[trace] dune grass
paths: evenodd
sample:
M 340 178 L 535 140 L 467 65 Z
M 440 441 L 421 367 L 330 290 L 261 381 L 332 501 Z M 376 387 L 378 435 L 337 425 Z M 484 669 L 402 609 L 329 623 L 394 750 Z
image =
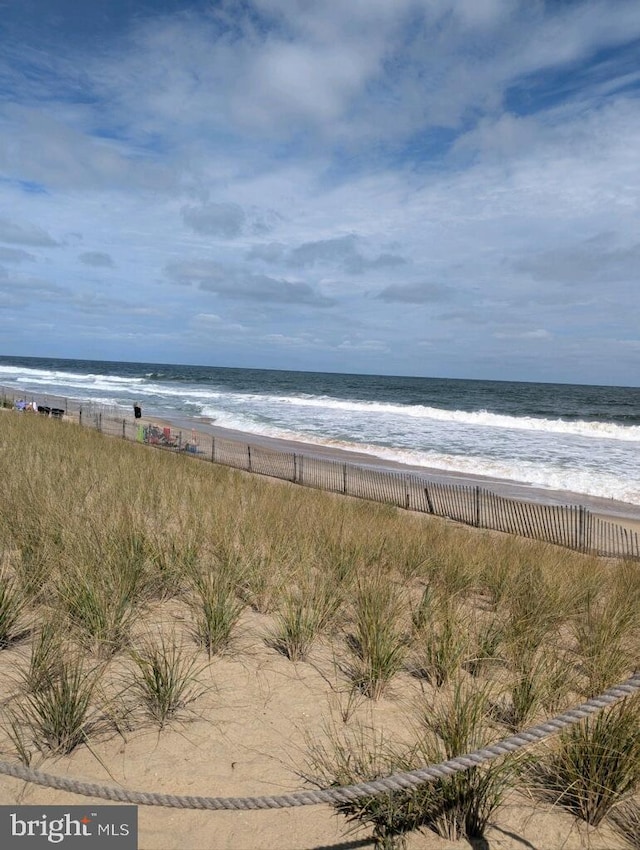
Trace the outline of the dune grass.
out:
M 393 773 L 409 771 L 456 756 L 488 743 L 490 738 L 488 689 L 472 690 L 457 682 L 445 701 L 436 709 L 426 700 L 422 707 L 421 727 L 414 728 L 412 742 L 401 744 L 392 741 L 359 724 L 349 730 L 330 728 L 323 742 L 313 741 L 309 744 L 308 779 L 318 787 L 349 785 L 386 777 Z M 479 767 L 406 790 L 395 790 L 335 804 L 335 808 L 351 822 L 371 826 L 374 845 L 381 850 L 400 850 L 405 847 L 408 834 L 418 830 L 429 830 L 451 840 L 483 838 L 490 819 L 500 806 L 516 770 L 515 759 L 509 756 L 486 767 Z
M 412 643 L 413 647 L 409 668 L 415 677 L 424 677 L 437 687 L 443 686 L 455 676 L 470 654 L 470 633 L 468 621 L 463 613 L 460 601 L 455 597 L 439 597 L 431 603 L 429 614 L 424 613 L 424 594 L 421 601 L 419 626 L 415 629 Z M 414 615 L 414 627 L 417 619 Z
M 500 806 L 516 772 L 516 758 L 509 756 L 429 784 L 423 824 L 445 838 L 452 840 L 484 838 L 489 820 Z M 495 732 L 490 721 L 491 687 L 485 684 L 481 689 L 459 678 L 446 698 L 436 707 L 425 701 L 422 711 L 422 722 L 427 734 L 420 744 L 420 751 L 426 763 L 435 764 L 485 746 L 494 740 Z
M 349 646 L 352 652 L 352 662 L 348 668 L 350 677 L 355 687 L 373 700 L 380 698 L 393 677 L 402 667 L 406 654 L 407 640 L 402 621 L 402 612 L 405 605 L 401 589 L 380 571 L 360 577 L 355 591 L 353 628 L 348 637 Z
M 40 751 L 58 754 L 68 754 L 87 740 L 95 723 L 92 699 L 100 676 L 100 669 L 87 669 L 86 660 L 78 653 L 68 652 L 62 657 L 57 656 L 47 660 L 41 655 L 38 661 L 38 679 L 33 678 L 33 664 L 25 678 L 23 692 L 10 707 L 10 717 L 15 739 L 21 741 L 20 748 L 25 751 L 28 747 L 24 742 L 29 739 Z
M 131 674 L 131 687 L 152 720 L 162 728 L 202 692 L 202 687 L 198 677 L 202 667 L 186 648 L 179 645 L 175 636 L 166 636 L 161 633 L 155 636 L 147 636 L 130 654 L 134 665 Z
M 334 622 L 343 601 L 341 588 L 326 574 L 311 571 L 294 587 L 283 593 L 282 605 L 277 613 L 275 625 L 267 638 L 267 643 L 293 661 L 305 660 L 316 638 L 325 632 Z
M 361 724 L 347 730 L 327 729 L 323 741 L 310 741 L 308 745 L 307 769 L 303 774 L 310 783 L 320 788 L 344 786 L 382 778 L 396 772 L 410 770 L 420 765 L 410 751 L 393 745 L 381 734 Z M 417 793 L 410 791 L 398 791 L 364 797 L 348 802 L 335 804 L 336 811 L 345 816 L 349 824 L 370 826 L 372 830 L 372 839 L 376 850 L 402 850 L 406 846 L 407 836 L 421 825 L 421 804 L 423 795 L 422 790 Z
M 640 800 L 634 799 L 628 799 L 621 803 L 610 811 L 608 818 L 614 829 L 623 840 L 626 846 L 635 850 L 640 850 Z
M 565 808 L 591 826 L 598 826 L 616 805 L 624 801 L 640 787 L 640 699 L 636 695 L 565 731 L 547 756 L 535 761 L 528 772 L 536 791 L 545 798 Z
M 2 686 L 2 725 L 14 756 L 27 762 L 31 752 L 68 753 L 91 738 L 95 718 L 104 710 L 101 682 L 127 675 L 126 695 L 160 730 L 201 694 L 200 665 L 219 665 L 219 655 L 243 653 L 241 637 L 251 621 L 253 646 L 265 642 L 302 666 L 319 658 L 333 658 L 333 693 L 351 694 L 342 718 L 344 736 L 338 743 L 329 735 L 319 743 L 317 776 L 334 784 L 424 764 L 531 723 L 625 678 L 635 669 L 640 645 L 640 564 L 598 560 L 543 544 L 462 527 L 384 506 L 305 489 L 118 440 L 65 423 L 4 412 L 0 440 L 0 554 L 0 650 L 16 654 L 19 687 Z M 511 767 L 496 774 L 478 769 L 443 787 L 368 800 L 345 814 L 371 826 L 380 847 L 393 847 L 413 829 L 433 829 L 452 838 L 480 836 L 495 812 L 507 784 L 518 784 Z M 554 755 L 531 753 L 542 785 L 578 817 L 597 824 L 634 790 L 632 767 L 620 779 L 604 747 L 633 749 L 629 709 L 611 712 L 562 741 Z M 394 701 L 397 690 L 408 703 L 428 699 L 431 710 L 408 741 L 409 719 L 392 732 L 374 727 Z M 371 735 L 355 734 L 364 703 L 373 724 Z M 156 631 L 159 620 L 172 627 Z
M 0 649 L 6 648 L 20 636 L 22 632 L 20 625 L 23 611 L 25 607 L 25 599 L 19 583 L 15 576 L 11 574 L 6 567 L 0 567 Z

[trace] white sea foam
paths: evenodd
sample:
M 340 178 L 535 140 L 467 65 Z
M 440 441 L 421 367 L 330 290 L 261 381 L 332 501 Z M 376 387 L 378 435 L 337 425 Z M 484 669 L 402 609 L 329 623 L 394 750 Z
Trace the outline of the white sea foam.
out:
M 204 415 L 216 416 L 216 425 L 240 431 L 296 441 L 312 442 L 329 447 L 355 451 L 398 463 L 450 472 L 466 473 L 517 482 L 552 490 L 563 490 L 640 504 L 640 466 L 631 464 L 632 459 L 623 449 L 618 457 L 613 458 L 606 452 L 591 454 L 590 458 L 583 457 L 576 451 L 573 458 L 550 452 L 546 458 L 529 443 L 525 444 L 529 454 L 524 456 L 522 449 L 514 454 L 514 445 L 504 446 L 502 454 L 497 453 L 495 444 L 491 445 L 491 455 L 488 442 L 484 443 L 485 452 L 473 454 L 452 454 L 426 448 L 401 448 L 381 445 L 370 442 L 332 438 L 254 421 L 245 415 L 220 413 L 212 408 L 205 408 Z M 608 469 L 619 465 L 625 474 Z
M 625 426 L 611 422 L 555 419 L 498 414 L 485 410 L 472 411 L 447 409 L 423 405 L 404 405 L 334 398 L 330 396 L 296 395 L 276 395 L 236 392 L 195 385 L 178 385 L 151 381 L 146 378 L 60 372 L 0 365 L 0 384 L 3 377 L 20 377 L 34 385 L 66 385 L 77 390 L 123 392 L 134 391 L 138 396 L 171 398 L 209 406 L 214 402 L 235 407 L 261 408 L 284 407 L 322 413 L 341 414 L 357 418 L 364 417 L 374 422 L 382 417 L 390 417 L 396 420 L 420 420 L 426 423 L 455 424 L 483 429 L 489 428 L 579 436 L 599 440 L 605 439 L 640 442 L 640 425 Z
M 458 423 L 472 426 L 568 434 L 587 437 L 626 440 L 640 442 L 640 426 L 622 426 L 614 423 L 600 422 L 575 421 L 496 414 L 485 410 L 475 411 L 451 410 L 419 405 L 396 405 L 374 402 L 342 400 L 329 397 L 273 396 L 268 400 L 275 404 L 306 408 L 322 409 L 364 414 L 370 416 L 380 415 L 427 420 L 443 423 Z M 248 400 L 256 400 L 255 396 L 247 396 Z
M 160 414 L 202 415 L 216 419 L 216 425 L 246 432 L 354 450 L 392 461 L 451 472 L 471 473 L 549 488 L 566 490 L 640 504 L 640 426 L 598 421 L 558 419 L 500 414 L 484 410 L 468 411 L 416 404 L 400 404 L 297 393 L 245 392 L 231 385 L 163 381 L 152 372 L 146 378 L 25 368 L 0 364 L 0 383 L 13 383 L 36 391 L 79 399 L 86 398 L 111 406 L 129 407 L 132 399 L 140 399 L 147 410 L 155 410 Z

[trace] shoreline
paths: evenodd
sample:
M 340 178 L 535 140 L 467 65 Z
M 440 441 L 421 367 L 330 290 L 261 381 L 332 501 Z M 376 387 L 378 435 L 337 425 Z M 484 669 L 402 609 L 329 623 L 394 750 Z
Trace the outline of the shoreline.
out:
M 370 469 L 388 471 L 405 472 L 422 476 L 431 481 L 444 484 L 479 486 L 505 497 L 549 505 L 581 505 L 589 509 L 593 515 L 608 521 L 624 521 L 624 525 L 635 531 L 640 531 L 640 505 L 566 490 L 549 489 L 520 482 L 483 475 L 407 464 L 379 457 L 369 453 L 305 441 L 263 435 L 216 426 L 214 420 L 158 416 L 154 418 L 145 414 L 144 420 L 163 422 L 174 428 L 193 431 L 215 438 L 243 444 L 248 444 L 274 451 L 303 454 L 321 459 L 353 464 Z
M 433 483 L 463 486 L 479 486 L 503 497 L 540 504 L 562 506 L 570 505 L 587 507 L 593 515 L 607 521 L 617 522 L 640 534 L 640 505 L 611 498 L 596 496 L 575 491 L 544 487 L 489 475 L 464 471 L 449 470 L 406 463 L 385 458 L 364 451 L 291 438 L 276 437 L 217 426 L 211 418 L 182 416 L 160 411 L 143 411 L 143 419 L 133 420 L 129 410 L 122 409 L 122 418 L 130 421 L 169 426 L 177 430 L 190 431 L 244 445 L 249 444 L 276 452 L 299 453 L 312 457 L 343 463 L 347 462 L 371 470 L 405 472 L 420 476 Z M 49 394 L 25 392 L 30 397 L 41 396 L 50 400 L 60 397 Z M 120 419 L 120 410 L 104 409 L 106 414 Z M 81 400 L 74 400 L 74 406 L 82 407 Z M 77 411 L 69 410 L 69 416 L 74 419 Z

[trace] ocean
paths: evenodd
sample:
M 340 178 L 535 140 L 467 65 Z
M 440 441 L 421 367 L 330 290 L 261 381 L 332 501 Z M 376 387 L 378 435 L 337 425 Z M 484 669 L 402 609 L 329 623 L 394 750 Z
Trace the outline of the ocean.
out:
M 640 388 L 321 373 L 161 364 L 16 357 L 0 356 L 0 384 L 19 391 L 57 395 L 76 400 L 91 400 L 131 415 L 133 401 L 141 402 L 145 414 L 171 419 L 209 418 L 223 428 L 358 451 L 389 460 L 451 472 L 470 473 L 640 505 Z

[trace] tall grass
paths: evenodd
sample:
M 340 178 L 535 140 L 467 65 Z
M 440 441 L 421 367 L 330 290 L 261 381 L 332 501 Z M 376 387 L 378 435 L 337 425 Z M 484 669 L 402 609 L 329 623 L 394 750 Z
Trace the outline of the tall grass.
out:
M 353 729 L 337 731 L 330 729 L 323 742 L 310 742 L 308 752 L 309 780 L 317 785 L 350 785 L 385 777 L 393 773 L 409 771 L 456 756 L 488 743 L 488 692 L 472 692 L 457 684 L 450 699 L 438 709 L 426 708 L 423 717 L 424 731 L 414 730 L 413 741 L 402 745 L 392 742 L 369 728 L 358 725 Z M 430 829 L 442 837 L 454 840 L 482 838 L 491 817 L 499 807 L 515 771 L 515 760 L 511 758 L 456 774 L 448 778 L 421 784 L 406 790 L 395 790 L 335 804 L 335 808 L 353 822 L 371 826 L 374 845 L 382 850 L 405 848 L 408 834 L 419 829 Z
M 626 845 L 634 850 L 640 850 L 640 801 L 632 799 L 628 799 L 617 806 L 612 808 L 608 815 L 608 820 L 612 825 L 616 833 L 622 838 Z
M 38 686 L 34 688 L 33 667 L 26 682 L 25 692 L 12 707 L 11 715 L 14 732 L 19 728 L 23 729 L 21 737 L 16 735 L 15 741 L 24 738 L 25 731 L 39 750 L 59 754 L 67 754 L 86 741 L 94 724 L 92 717 L 92 700 L 99 677 L 99 670 L 87 670 L 84 658 L 70 652 L 65 657 L 52 659 L 47 667 L 43 667 L 44 658 L 40 657 L 38 673 Z
M 349 637 L 349 644 L 352 651 L 353 661 L 349 669 L 350 677 L 355 687 L 367 696 L 375 700 L 381 697 L 392 678 L 402 668 L 407 649 L 407 634 L 402 622 L 402 614 L 406 604 L 401 589 L 382 572 L 378 571 L 360 580 L 355 594 L 354 605 L 354 627 Z
M 504 645 L 506 654 L 515 669 L 521 669 L 537 652 L 543 644 L 551 638 L 556 639 L 559 629 L 568 617 L 568 597 L 559 584 L 556 576 L 548 574 L 540 562 L 523 562 L 518 565 L 518 569 L 512 577 L 509 589 L 504 599 Z
M 60 678 L 63 672 L 62 662 L 69 652 L 69 648 L 65 643 L 60 623 L 52 620 L 43 622 L 32 643 L 29 667 L 23 677 L 23 684 L 28 692 L 38 692 L 50 686 L 52 682 Z
M 118 652 L 128 645 L 131 635 L 131 630 L 136 617 L 135 596 L 127 585 L 122 583 L 115 576 L 95 570 L 70 569 L 61 576 L 59 592 L 59 607 L 66 615 L 81 642 L 104 657 L 108 657 Z
M 481 767 L 475 767 L 430 784 L 428 797 L 424 802 L 423 823 L 441 836 L 451 840 L 483 838 L 490 819 L 502 803 L 504 796 L 512 781 L 516 770 L 516 760 L 510 756 Z M 488 686 L 477 689 L 458 679 L 448 698 L 435 708 L 426 702 L 422 714 L 422 721 L 427 733 L 420 746 L 420 751 L 426 763 L 437 763 L 485 746 L 492 741 L 495 733 L 490 724 L 491 693 Z
M 11 574 L 6 566 L 0 565 L 0 649 L 6 648 L 22 634 L 21 621 L 25 605 L 25 597 L 14 575 Z
M 423 594 L 418 620 L 420 624 L 413 637 L 409 668 L 414 676 L 426 678 L 437 687 L 441 687 L 453 678 L 469 655 L 469 625 L 462 613 L 462 609 L 457 598 L 441 597 L 430 603 L 429 614 L 424 612 L 425 598 Z M 416 616 L 414 612 L 414 628 L 416 625 Z
M 327 730 L 323 741 L 310 742 L 308 749 L 308 770 L 304 777 L 318 787 L 350 785 L 382 778 L 396 772 L 407 771 L 421 766 L 417 754 L 410 748 L 394 746 L 382 735 L 367 727 L 359 725 L 353 729 L 339 732 L 334 729 Z M 346 817 L 349 823 L 369 826 L 372 831 L 372 839 L 376 850 L 403 850 L 407 843 L 407 836 L 421 826 L 422 802 L 426 786 L 419 786 L 416 790 L 396 791 L 363 797 L 344 803 L 335 803 L 335 809 Z
M 514 731 L 521 729 L 532 724 L 535 719 L 546 713 L 553 713 L 560 707 L 574 685 L 575 675 L 571 664 L 566 658 L 553 656 L 543 653 L 531 656 L 526 662 L 521 665 L 506 691 L 507 699 L 497 705 L 494 712 L 496 717 Z
M 279 602 L 288 574 L 292 570 L 291 551 L 277 540 L 263 539 L 263 540 L 240 545 L 243 581 L 242 592 L 244 601 L 260 614 L 270 613 Z
M 305 660 L 315 639 L 327 629 L 334 622 L 342 601 L 342 590 L 326 575 L 313 573 L 307 578 L 302 580 L 299 586 L 288 590 L 276 615 L 276 621 L 267 642 L 292 661 Z
M 493 617 L 488 619 L 476 615 L 470 626 L 469 643 L 469 656 L 465 664 L 466 669 L 475 677 L 480 676 L 490 668 L 502 662 L 502 647 L 504 639 L 504 628 L 499 619 Z
M 538 759 L 534 756 L 528 774 L 534 786 L 542 797 L 564 807 L 580 819 L 593 826 L 598 826 L 614 807 L 640 787 L 640 698 L 636 695 L 563 732 L 557 746 L 545 757 Z
M 591 602 L 582 616 L 574 620 L 573 628 L 577 647 L 578 662 L 583 676 L 583 693 L 588 697 L 592 697 L 619 681 L 632 668 L 637 659 L 637 645 L 632 639 L 635 622 L 638 615 L 634 598 L 628 596 L 623 599 L 614 594 Z
M 163 601 L 180 596 L 184 590 L 189 576 L 192 576 L 197 569 L 201 556 L 201 548 L 199 542 L 193 539 L 193 533 L 186 529 L 176 531 L 163 529 L 162 534 L 157 534 L 151 545 L 146 581 L 148 598 L 155 598 Z
M 238 577 L 223 565 L 212 564 L 208 569 L 191 569 L 190 581 L 193 593 L 190 603 L 192 613 L 193 631 L 196 642 L 204 648 L 210 657 L 225 650 L 229 645 L 233 631 L 244 609 L 244 604 L 238 599 L 237 592 Z
M 131 676 L 131 687 L 134 694 L 145 708 L 149 716 L 162 728 L 191 702 L 201 695 L 203 688 L 198 678 L 201 668 L 196 659 L 177 643 L 175 635 L 166 638 L 161 632 L 156 638 L 149 637 L 130 653 L 135 666 Z
M 25 656 L 19 693 L 0 683 L 7 711 L 7 732 L 19 757 L 28 761 L 31 750 L 64 753 L 92 735 L 101 676 L 114 683 L 124 663 L 129 675 L 128 692 L 162 728 L 201 692 L 198 649 L 168 634 L 167 619 L 185 620 L 199 646 L 212 656 L 221 651 L 244 653 L 242 642 L 233 640 L 241 604 L 254 608 L 245 621 L 259 641 L 267 632 L 289 658 L 305 658 L 320 634 L 331 645 L 317 667 L 328 683 L 347 673 L 351 690 L 343 715 L 345 735 L 365 711 L 374 726 L 370 736 L 344 746 L 330 781 L 342 782 L 423 764 L 498 736 L 495 710 L 487 716 L 487 681 L 504 690 L 501 719 L 515 728 L 553 712 L 553 704 L 570 698 L 566 687 L 592 695 L 634 669 L 640 646 L 640 565 L 631 563 L 608 563 L 529 541 L 467 529 L 382 506 L 311 491 L 106 438 L 90 430 L 44 419 L 4 413 L 1 433 L 0 551 L 4 553 L 0 624 L 5 615 L 5 644 L 29 625 L 30 657 Z M 430 828 L 447 835 L 480 835 L 512 774 L 471 772 L 450 785 L 362 801 L 350 814 L 371 825 L 381 846 L 391 846 L 413 829 Z M 580 798 L 578 773 L 596 769 L 584 755 L 578 771 L 575 753 L 558 760 L 550 774 L 556 799 Z M 420 691 L 430 695 L 434 703 L 420 730 L 411 733 L 399 707 Z M 590 781 L 592 800 L 613 788 L 614 809 L 621 809 L 629 783 L 615 779 L 613 770 Z M 395 677 L 401 701 L 375 705 L 364 699 L 382 697 Z M 438 691 L 399 673 L 409 667 L 430 679 Z M 631 751 L 631 739 L 619 723 L 610 737 Z M 166 630 L 162 640 L 138 641 L 160 622 Z M 251 651 L 242 659 L 250 669 L 257 663 Z M 334 671 L 319 668 L 334 659 Z

